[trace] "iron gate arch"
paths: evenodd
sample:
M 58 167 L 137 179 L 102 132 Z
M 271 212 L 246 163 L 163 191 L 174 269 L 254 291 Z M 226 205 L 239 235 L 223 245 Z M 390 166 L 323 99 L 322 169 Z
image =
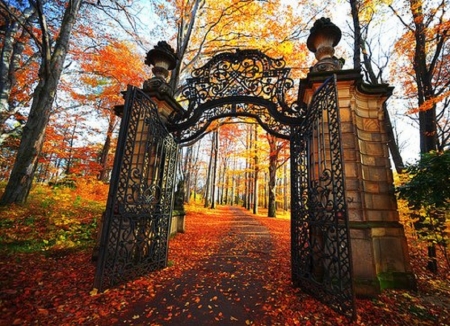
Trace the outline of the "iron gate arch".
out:
M 355 317 L 351 251 L 345 195 L 345 182 L 340 140 L 339 114 L 335 76 L 329 77 L 316 92 L 307 107 L 295 101 L 289 106 L 286 100 L 286 93 L 294 84 L 283 59 L 273 59 L 257 50 L 238 51 L 217 54 L 202 67 L 194 70 L 181 94 L 188 103 L 187 110 L 170 115 L 166 125 L 160 120 L 156 104 L 141 90 L 130 86 L 127 92 L 124 115 L 122 120 L 109 195 L 101 234 L 100 247 L 94 286 L 100 290 L 166 266 L 167 262 L 168 242 L 178 147 L 201 138 L 209 124 L 217 118 L 247 116 L 254 118 L 271 134 L 291 141 L 291 238 L 292 280 L 294 284 L 339 312 L 351 318 Z
M 273 59 L 257 50 L 237 50 L 216 55 L 202 67 L 194 70 L 181 94 L 188 103 L 188 109 L 183 113 L 178 113 L 169 119 L 169 127 L 180 145 L 201 138 L 210 123 L 218 118 L 240 116 L 248 116 L 256 119 L 266 131 L 278 137 L 291 140 L 291 244 L 292 280 L 294 284 L 340 313 L 354 319 L 356 315 L 352 276 L 352 267 L 350 238 L 348 224 L 348 214 L 345 197 L 345 183 L 336 79 L 335 75 L 329 77 L 314 94 L 311 101 L 307 107 L 296 101 L 289 105 L 286 100 L 286 92 L 294 86 L 293 80 L 289 78 L 290 69 L 286 67 L 284 59 Z
M 210 60 L 202 67 L 194 70 L 191 78 L 187 79 L 186 84 L 181 91 L 181 97 L 188 103 L 186 112 L 178 112 L 169 118 L 169 128 L 180 143 L 188 142 L 199 138 L 212 121 L 219 118 L 235 116 L 246 116 L 255 118 L 266 131 L 281 138 L 290 139 L 290 124 L 299 122 L 295 118 L 302 112 L 301 107 L 295 102 L 289 106 L 285 98 L 287 91 L 293 88 L 294 82 L 289 76 L 290 69 L 286 67 L 284 60 L 271 58 L 258 50 L 236 50 L 236 52 L 219 53 Z

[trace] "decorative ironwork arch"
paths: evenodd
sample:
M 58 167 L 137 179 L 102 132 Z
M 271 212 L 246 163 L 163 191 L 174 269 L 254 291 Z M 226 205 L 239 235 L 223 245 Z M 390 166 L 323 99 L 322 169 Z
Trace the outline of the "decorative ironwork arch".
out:
M 284 60 L 271 58 L 258 50 L 236 50 L 236 52 L 228 52 L 218 54 L 202 67 L 194 70 L 192 77 L 187 79 L 187 83 L 181 91 L 182 100 L 188 101 L 187 110 L 169 118 L 170 128 L 180 143 L 191 141 L 200 138 L 211 122 L 218 118 L 244 116 L 255 118 L 265 130 L 281 138 L 290 139 L 291 125 L 297 125 L 301 124 L 302 111 L 297 103 L 288 106 L 285 96 L 288 90 L 293 88 L 294 82 L 289 76 L 290 68 L 287 68 Z
M 295 104 L 288 106 L 285 100 L 286 91 L 293 87 L 293 81 L 288 77 L 289 71 L 282 59 L 273 59 L 256 50 L 238 51 L 234 53 L 223 53 L 216 56 L 200 69 L 196 69 L 181 93 L 188 102 L 187 110 L 169 117 L 167 125 L 160 118 L 159 108 L 144 91 L 129 87 L 121 126 L 110 191 L 101 236 L 98 260 L 94 286 L 101 290 L 118 283 L 166 266 L 168 257 L 168 238 L 170 228 L 178 145 L 201 137 L 210 123 L 219 118 L 242 116 L 254 117 L 268 132 L 291 141 L 291 233 L 292 277 L 293 283 L 342 314 L 354 319 L 356 313 L 353 294 L 351 249 L 348 225 L 348 214 L 345 197 L 345 182 L 340 130 L 339 110 L 335 76 L 328 78 L 313 96 L 307 109 Z

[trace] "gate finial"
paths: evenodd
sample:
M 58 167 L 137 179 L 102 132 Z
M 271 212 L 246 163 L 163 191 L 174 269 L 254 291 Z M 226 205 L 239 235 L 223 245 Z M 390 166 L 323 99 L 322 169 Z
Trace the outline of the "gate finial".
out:
M 153 49 L 148 52 L 145 62 L 148 66 L 153 66 L 152 71 L 156 77 L 161 78 L 165 81 L 168 76 L 170 70 L 174 69 L 178 60 L 178 58 L 171 46 L 167 42 L 163 41 L 159 41 Z
M 316 58 L 319 61 L 310 70 L 314 72 L 321 71 L 328 71 L 341 70 L 343 63 L 343 59 L 339 59 L 334 56 L 334 48 L 339 42 L 341 38 L 341 30 L 327 18 L 322 17 L 316 21 L 311 29 L 311 33 L 307 40 L 307 46 L 310 51 L 314 53 Z
M 153 49 L 148 52 L 144 63 L 151 67 L 154 77 L 145 81 L 143 85 L 143 91 L 162 94 L 173 95 L 173 90 L 167 82 L 167 78 L 169 74 L 169 71 L 174 69 L 179 59 L 172 47 L 166 41 L 159 41 Z

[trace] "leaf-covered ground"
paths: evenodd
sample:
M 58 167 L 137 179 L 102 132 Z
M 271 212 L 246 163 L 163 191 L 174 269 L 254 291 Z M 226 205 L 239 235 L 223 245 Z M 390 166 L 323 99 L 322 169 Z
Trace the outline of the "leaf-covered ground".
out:
M 272 219 L 252 216 L 241 209 L 224 207 L 214 210 L 202 210 L 190 206 L 186 222 L 186 233 L 179 234 L 170 241 L 169 263 L 170 267 L 99 294 L 92 290 L 95 267 L 91 262 L 91 250 L 44 250 L 40 253 L 19 253 L 9 255 L 1 251 L 0 262 L 0 325 L 206 325 L 210 324 L 233 325 L 349 325 L 348 321 L 301 291 L 292 287 L 290 281 L 290 250 L 289 221 L 285 219 Z M 419 289 L 418 293 L 396 290 L 385 291 L 375 300 L 357 300 L 358 319 L 354 325 L 450 325 L 450 275 L 441 258 L 439 275 L 430 274 L 426 269 L 426 251 L 417 243 L 410 242 L 410 251 L 413 267 L 418 279 Z

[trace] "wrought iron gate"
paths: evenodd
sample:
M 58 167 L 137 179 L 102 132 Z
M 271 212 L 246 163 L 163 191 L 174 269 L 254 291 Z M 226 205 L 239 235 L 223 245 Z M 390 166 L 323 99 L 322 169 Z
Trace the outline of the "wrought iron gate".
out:
M 301 125 L 293 126 L 291 136 L 291 182 L 292 188 L 291 221 L 292 279 L 296 285 L 339 312 L 351 318 L 355 317 L 355 311 L 352 278 L 352 265 L 350 240 L 348 226 L 348 213 L 345 200 L 344 179 L 344 170 L 342 158 L 340 125 L 335 76 L 326 81 L 315 93 Z
M 271 58 L 257 50 L 246 50 L 218 54 L 202 67 L 194 71 L 182 93 L 188 104 L 188 110 L 169 116 L 168 123 L 169 132 L 160 120 L 155 104 L 141 91 L 135 88 L 128 89 L 111 183 L 100 241 L 100 251 L 94 284 L 99 290 L 166 266 L 178 145 L 199 139 L 214 119 L 242 116 L 253 117 L 269 132 L 281 138 L 291 139 L 291 176 L 292 182 L 291 227 L 292 282 L 342 314 L 354 319 L 355 313 L 352 279 L 352 264 L 345 191 L 344 167 L 342 157 L 339 112 L 337 102 L 336 77 L 332 76 L 317 90 L 307 110 L 295 103 L 288 105 L 285 101 L 285 92 L 293 87 L 293 82 L 288 76 L 290 69 L 286 68 L 284 60 Z
M 101 291 L 108 287 L 137 277 L 166 266 L 167 258 L 176 163 L 178 147 L 172 136 L 167 130 L 159 117 L 156 105 L 140 90 L 130 86 L 127 91 L 124 113 L 121 124 L 116 155 L 112 174 L 109 194 L 101 232 L 100 247 L 94 283 L 94 287 Z

